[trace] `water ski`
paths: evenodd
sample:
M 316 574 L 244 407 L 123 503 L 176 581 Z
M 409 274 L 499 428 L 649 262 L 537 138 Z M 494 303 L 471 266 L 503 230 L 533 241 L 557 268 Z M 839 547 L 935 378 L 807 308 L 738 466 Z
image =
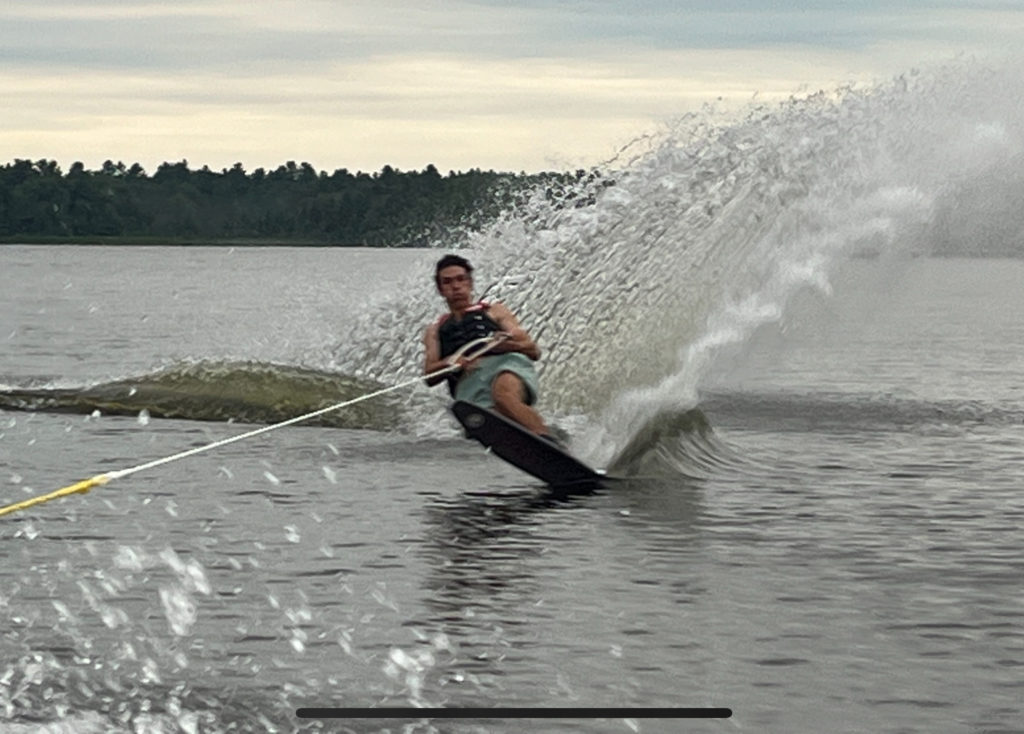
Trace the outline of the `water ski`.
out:
M 518 424 L 493 411 L 462 401 L 456 401 L 452 406 L 452 411 L 465 429 L 467 437 L 474 438 L 498 456 L 514 466 L 557 489 L 575 488 L 580 489 L 598 487 L 606 477 L 602 473 L 591 468 L 550 442 L 527 430 Z

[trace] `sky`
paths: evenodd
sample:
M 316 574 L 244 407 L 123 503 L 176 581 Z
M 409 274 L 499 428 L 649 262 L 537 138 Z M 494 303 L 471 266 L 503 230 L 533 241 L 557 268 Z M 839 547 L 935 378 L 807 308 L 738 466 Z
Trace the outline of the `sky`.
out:
M 443 173 L 474 168 L 530 172 L 588 167 L 610 159 L 624 145 L 707 103 L 733 105 L 780 100 L 846 84 L 868 85 L 962 56 L 985 58 L 1024 49 L 1024 0 L 933 0 L 926 2 L 869 0 L 281 0 L 4 0 L 0 15 L 0 165 L 17 159 L 55 159 L 65 172 L 76 160 L 95 170 L 106 160 L 140 163 L 151 174 L 161 162 L 187 160 L 191 168 L 274 168 L 288 161 L 308 162 L 318 170 L 378 171 L 384 166 L 417 171 L 432 163 Z

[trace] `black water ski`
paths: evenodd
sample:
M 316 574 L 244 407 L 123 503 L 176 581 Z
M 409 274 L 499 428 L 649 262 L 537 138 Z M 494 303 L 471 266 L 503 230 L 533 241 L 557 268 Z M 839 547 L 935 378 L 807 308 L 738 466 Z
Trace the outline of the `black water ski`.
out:
M 452 411 L 465 429 L 467 436 L 475 439 L 505 461 L 557 489 L 598 487 L 605 480 L 605 476 L 564 451 L 514 422 L 495 412 L 463 401 L 456 401 L 452 406 Z

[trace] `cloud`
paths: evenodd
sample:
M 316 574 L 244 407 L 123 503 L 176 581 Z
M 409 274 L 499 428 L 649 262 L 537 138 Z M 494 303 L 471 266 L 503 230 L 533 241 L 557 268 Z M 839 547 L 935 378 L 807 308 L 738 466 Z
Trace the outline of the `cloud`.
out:
M 385 164 L 403 167 L 538 169 L 557 161 L 582 166 L 609 157 L 620 144 L 711 99 L 781 98 L 803 90 L 884 79 L 931 60 L 1024 41 L 1024 13 L 1011 3 L 989 2 L 981 9 L 934 2 L 926 11 L 876 2 L 849 4 L 806 1 L 776 12 L 759 2 L 708 2 L 573 0 L 567 2 L 459 0 L 237 2 L 224 0 L 57 2 L 52 0 L 8 0 L 0 9 L 0 91 L 6 110 L 0 125 L 0 159 L 44 157 L 96 166 L 107 158 L 141 162 L 151 170 L 161 161 L 188 158 L 191 164 L 275 166 L 287 160 L 307 160 L 319 167 L 376 170 Z
M 466 61 L 459 56 L 397 56 L 335 63 L 309 74 L 230 75 L 218 72 L 120 73 L 104 70 L 63 71 L 28 79 L 17 73 L 0 72 L 0 91 L 11 106 L 0 139 L 0 156 L 80 158 L 93 167 L 107 158 L 141 162 L 150 170 L 161 161 L 183 158 L 221 168 L 240 160 L 248 167 L 276 165 L 288 159 L 308 160 L 316 165 L 376 170 L 385 163 L 415 169 L 432 162 L 442 168 L 491 167 L 534 170 L 557 160 L 584 166 L 612 155 L 615 148 L 661 121 L 698 107 L 706 99 L 721 96 L 740 99 L 789 95 L 799 83 L 800 68 L 783 52 L 773 65 L 751 51 L 724 54 L 659 52 L 623 61 L 552 59 Z M 760 61 L 761 71 L 738 78 L 723 71 L 730 66 L 752 67 Z
M 129 68 L 206 69 L 246 67 L 256 74 L 272 69 L 303 68 L 339 60 L 440 53 L 480 59 L 608 58 L 640 51 L 722 49 L 767 49 L 800 46 L 812 49 L 864 51 L 880 43 L 932 36 L 943 41 L 958 37 L 960 44 L 990 43 L 1015 25 L 1018 32 L 1024 12 L 1003 8 L 965 11 L 956 4 L 933 3 L 925 10 L 873 3 L 848 4 L 804 1 L 779 10 L 756 2 L 677 2 L 670 0 L 527 2 L 512 3 L 453 0 L 442 3 L 419 0 L 293 0 L 289 2 L 245 2 L 182 0 L 178 2 L 55 2 L 51 0 L 8 0 L 0 11 L 0 59 L 7 65 L 56 65 L 80 68 Z

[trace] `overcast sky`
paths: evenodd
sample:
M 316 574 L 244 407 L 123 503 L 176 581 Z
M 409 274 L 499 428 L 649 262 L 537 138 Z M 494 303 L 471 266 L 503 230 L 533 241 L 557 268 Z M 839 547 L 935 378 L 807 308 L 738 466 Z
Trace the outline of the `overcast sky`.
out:
M 0 164 L 17 158 L 56 159 L 65 171 L 76 160 L 96 169 L 106 159 L 142 164 L 151 174 L 160 162 L 187 159 L 191 167 L 275 167 L 289 160 L 307 161 L 320 170 L 420 169 L 433 162 L 442 172 L 478 168 L 519 171 L 588 166 L 611 157 L 621 145 L 716 97 L 738 103 L 787 97 L 849 82 L 867 84 L 964 54 L 985 57 L 1024 48 L 1024 0 L 893 2 L 889 0 L 547 0 L 165 0 L 4 0 L 0 15 Z

